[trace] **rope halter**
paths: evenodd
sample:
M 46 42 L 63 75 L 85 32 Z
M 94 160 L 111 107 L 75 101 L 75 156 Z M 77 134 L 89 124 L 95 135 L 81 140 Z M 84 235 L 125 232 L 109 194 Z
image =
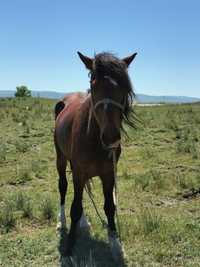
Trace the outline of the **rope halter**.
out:
M 97 107 L 102 104 L 104 105 L 104 110 L 106 110 L 108 106 L 108 104 L 111 104 L 117 107 L 123 111 L 124 109 L 124 105 L 121 104 L 115 101 L 110 98 L 105 98 L 103 99 L 98 101 L 94 106 L 94 109 L 95 111 Z
M 117 102 L 110 98 L 105 98 L 96 102 L 95 105 L 93 104 L 92 97 L 91 98 L 91 108 L 89 112 L 89 117 L 88 121 L 87 134 L 89 134 L 90 125 L 92 116 L 92 113 L 94 113 L 95 118 L 101 130 L 101 126 L 99 120 L 98 121 L 98 116 L 96 114 L 96 110 L 98 106 L 103 105 L 104 105 L 104 110 L 106 111 L 109 104 L 110 104 L 117 107 L 118 108 L 123 112 L 125 107 L 125 102 L 123 105 Z M 116 148 L 116 141 L 115 144 L 110 144 L 107 148 L 109 149 Z M 117 145 L 118 146 L 120 141 L 121 140 L 119 140 Z

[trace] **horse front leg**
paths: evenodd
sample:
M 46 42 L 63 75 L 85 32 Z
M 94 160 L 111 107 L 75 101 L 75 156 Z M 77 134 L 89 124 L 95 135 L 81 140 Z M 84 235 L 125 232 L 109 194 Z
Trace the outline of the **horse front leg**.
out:
M 103 190 L 105 202 L 104 203 L 104 210 L 107 217 L 108 225 L 108 238 L 111 251 L 113 257 L 116 261 L 123 260 L 124 256 L 124 252 L 117 233 L 115 221 L 115 206 L 113 194 L 114 186 L 114 175 L 112 172 L 112 174 L 101 177 L 101 178 L 103 185 Z
M 91 225 L 84 213 L 84 211 L 82 211 L 82 213 L 81 217 L 77 226 L 77 233 L 79 234 L 84 233 L 89 234 L 90 232 Z M 89 181 L 87 180 L 89 179 L 84 179 L 88 181 L 86 182 L 87 186 L 87 189 L 90 190 L 91 190 L 91 185 Z M 73 172 L 73 166 L 71 160 L 70 163 L 71 169 Z
M 78 224 L 79 221 L 83 213 L 82 200 L 83 194 L 84 184 L 82 180 L 78 178 L 78 176 L 73 174 L 74 195 L 74 198 L 71 207 L 70 215 L 71 217 L 71 225 L 68 237 L 67 252 L 67 256 L 71 256 L 72 254 L 72 250 L 74 246 L 76 237 L 76 232 Z

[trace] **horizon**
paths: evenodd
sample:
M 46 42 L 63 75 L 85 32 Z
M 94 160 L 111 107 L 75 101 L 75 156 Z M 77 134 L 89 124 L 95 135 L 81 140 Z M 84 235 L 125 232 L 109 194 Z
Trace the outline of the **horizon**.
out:
M 0 26 L 2 38 L 0 45 L 0 91 L 15 91 L 16 86 L 25 85 L 32 91 L 52 91 L 64 93 L 87 90 L 89 83 L 88 73 L 77 55 L 77 50 L 88 56 L 93 56 L 95 52 L 113 51 L 121 58 L 137 51 L 138 55 L 128 70 L 135 89 L 135 93 L 153 96 L 183 96 L 200 98 L 200 81 L 199 77 L 200 63 L 200 51 L 199 47 L 200 37 L 198 33 L 200 25 L 199 9 L 200 4 L 197 0 L 185 1 L 178 0 L 174 2 L 170 0 L 162 3 L 158 0 L 152 0 L 150 4 L 145 1 L 126 1 L 119 0 L 116 4 L 102 0 L 100 4 L 89 0 L 80 3 L 75 1 L 67 3 L 63 0 L 51 3 L 46 0 L 32 0 L 28 1 L 22 0 L 8 1 L 2 3 L 0 14 Z
M 136 96 L 138 95 L 142 95 L 152 97 L 178 97 L 176 98 L 180 97 L 181 99 L 181 97 L 186 98 L 195 98 L 200 99 L 200 97 L 193 96 L 179 95 L 159 95 L 153 94 L 155 95 L 140 93 L 141 92 L 137 93 L 136 92 Z M 36 94 L 36 92 L 40 93 L 38 92 L 52 93 L 65 94 L 77 92 L 84 92 L 87 90 L 80 91 L 76 91 L 66 92 L 54 90 L 32 90 L 28 88 L 31 92 L 35 92 Z M 13 92 L 13 93 L 17 91 L 15 90 L 0 90 L 1 93 L 1 91 L 4 92 Z

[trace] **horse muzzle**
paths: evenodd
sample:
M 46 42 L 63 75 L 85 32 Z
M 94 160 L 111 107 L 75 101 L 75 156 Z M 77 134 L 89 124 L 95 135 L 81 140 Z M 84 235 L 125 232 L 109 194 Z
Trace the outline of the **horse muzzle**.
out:
M 103 146 L 107 149 L 114 149 L 118 148 L 121 142 L 121 138 L 120 134 L 116 134 L 112 136 L 108 136 L 103 133 L 101 137 L 101 139 Z

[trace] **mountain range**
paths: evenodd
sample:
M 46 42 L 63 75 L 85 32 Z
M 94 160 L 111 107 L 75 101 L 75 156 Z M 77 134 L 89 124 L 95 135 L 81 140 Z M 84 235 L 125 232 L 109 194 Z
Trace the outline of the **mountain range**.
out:
M 166 103 L 187 103 L 200 102 L 200 98 L 193 97 L 179 96 L 156 96 L 141 94 L 137 94 L 136 97 L 136 102 L 141 103 Z M 64 95 L 68 94 L 66 93 L 54 91 L 31 91 L 32 96 L 35 97 L 47 98 L 54 99 L 61 99 Z M 15 91 L 7 90 L 0 90 L 0 98 L 10 97 L 14 97 Z

